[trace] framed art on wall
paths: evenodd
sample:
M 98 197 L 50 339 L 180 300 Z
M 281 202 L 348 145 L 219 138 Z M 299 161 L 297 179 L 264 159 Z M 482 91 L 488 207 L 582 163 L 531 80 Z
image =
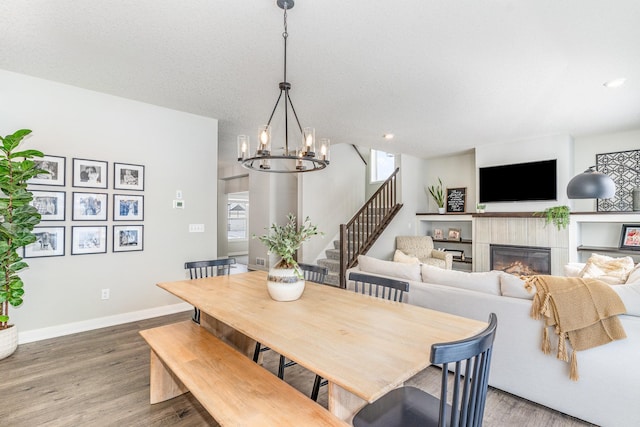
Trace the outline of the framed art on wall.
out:
M 33 234 L 37 237 L 35 242 L 24 247 L 24 258 L 50 257 L 63 256 L 65 252 L 65 227 L 34 227 Z
M 143 225 L 123 225 L 121 226 L 113 226 L 113 252 L 143 251 Z
M 28 181 L 29 185 L 65 186 L 65 170 L 66 158 L 64 157 L 44 155 L 45 157 L 34 159 L 34 161 L 38 168 L 50 172 L 36 175 L 36 176 Z
M 98 188 L 106 189 L 107 185 L 108 171 L 107 172 L 108 162 L 84 159 L 73 158 L 73 187 Z
M 74 255 L 86 254 L 107 253 L 107 226 L 72 226 L 72 243 L 71 254 Z
M 65 220 L 65 210 L 66 192 L 62 191 L 58 192 L 38 191 L 32 190 L 33 198 L 30 204 L 35 207 L 40 214 L 42 221 L 61 221 Z
M 114 201 L 113 206 L 113 221 L 140 221 L 144 219 L 144 196 L 140 195 L 136 195 L 114 194 L 113 197 Z
M 72 220 L 81 220 L 103 221 L 107 220 L 107 193 L 89 193 L 73 192 L 73 201 Z
M 623 224 L 622 229 L 620 243 L 619 248 L 621 249 L 640 250 L 640 224 Z
M 125 190 L 136 190 L 140 191 L 144 190 L 144 166 L 131 164 L 117 163 L 114 162 L 114 189 Z

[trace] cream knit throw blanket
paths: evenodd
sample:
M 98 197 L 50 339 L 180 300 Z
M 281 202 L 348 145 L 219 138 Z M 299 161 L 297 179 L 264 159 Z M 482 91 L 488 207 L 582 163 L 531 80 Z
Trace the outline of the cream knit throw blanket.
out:
M 536 293 L 534 297 L 531 312 L 531 317 L 544 320 L 542 351 L 546 354 L 552 352 L 548 328 L 553 327 L 559 338 L 557 358 L 564 361 L 569 361 L 565 342 L 568 338 L 572 348 L 570 378 L 575 381 L 579 379 L 576 352 L 605 344 L 615 340 L 626 338 L 626 335 L 617 315 L 626 313 L 626 308 L 616 292 L 612 290 L 610 285 L 595 279 L 541 275 L 526 277 L 525 288 L 530 292 L 535 288 Z

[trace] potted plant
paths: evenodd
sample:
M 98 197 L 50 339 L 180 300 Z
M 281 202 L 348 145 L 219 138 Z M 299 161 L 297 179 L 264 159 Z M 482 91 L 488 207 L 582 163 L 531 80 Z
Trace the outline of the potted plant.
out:
M 559 231 L 565 228 L 569 225 L 569 220 L 570 210 L 568 206 L 562 205 L 548 208 L 541 212 L 534 213 L 535 216 L 545 216 L 545 225 L 552 223 L 556 226 Z
M 438 214 L 444 214 L 445 212 L 444 203 L 445 205 L 445 196 L 442 182 L 440 178 L 438 178 L 438 185 L 432 185 L 427 188 L 430 194 L 436 203 L 438 207 Z
M 477 204 L 476 208 L 476 212 L 479 213 L 484 213 L 485 211 L 486 205 L 484 204 Z
M 272 224 L 267 234 L 257 238 L 266 245 L 269 253 L 278 254 L 281 258 L 274 266 L 270 268 L 267 283 L 269 293 L 273 299 L 280 301 L 290 301 L 298 299 L 304 290 L 304 280 L 295 257 L 297 251 L 303 242 L 309 240 L 313 235 L 324 234 L 317 231 L 317 226 L 311 223 L 308 216 L 298 229 L 295 215 L 288 213 L 287 218 L 287 223 L 283 226 Z
M 27 181 L 38 174 L 47 172 L 38 168 L 37 164 L 32 159 L 36 157 L 44 157 L 42 152 L 35 150 L 17 150 L 23 139 L 30 134 L 31 130 L 20 130 L 12 134 L 0 138 L 0 359 L 11 355 L 17 347 L 17 326 L 9 324 L 9 306 L 19 306 L 23 301 L 23 283 L 18 273 L 28 266 L 22 259 L 18 253 L 18 249 L 34 242 L 37 238 L 32 232 L 34 227 L 40 222 L 41 217 L 36 208 L 29 204 L 34 196 L 27 189 Z

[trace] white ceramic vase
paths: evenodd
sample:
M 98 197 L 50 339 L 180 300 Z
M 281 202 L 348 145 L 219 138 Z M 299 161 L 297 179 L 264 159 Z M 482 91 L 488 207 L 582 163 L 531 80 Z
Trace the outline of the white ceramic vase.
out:
M 282 302 L 298 300 L 303 293 L 305 286 L 305 281 L 297 276 L 294 269 L 283 269 L 271 268 L 269 271 L 267 281 L 267 288 L 270 296 L 273 300 Z
M 5 358 L 9 356 L 14 353 L 17 347 L 18 343 L 18 327 L 14 325 L 7 329 L 0 329 L 0 360 Z
M 438 213 L 441 214 L 445 214 L 445 207 L 438 207 Z

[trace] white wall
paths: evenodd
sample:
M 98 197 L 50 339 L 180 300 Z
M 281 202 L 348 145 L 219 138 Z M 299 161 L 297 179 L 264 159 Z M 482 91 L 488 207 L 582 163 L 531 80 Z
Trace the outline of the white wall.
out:
M 640 130 L 635 130 L 631 131 L 590 136 L 578 137 L 575 138 L 575 163 L 572 177 L 581 173 L 589 167 L 596 164 L 596 154 L 599 154 L 622 151 L 635 150 L 640 150 Z M 574 200 L 572 210 L 576 212 L 591 212 L 596 211 L 596 200 L 586 199 L 588 200 Z
M 553 159 L 557 159 L 557 193 L 558 197 L 557 201 L 487 203 L 486 210 L 490 212 L 513 212 L 542 211 L 548 207 L 560 205 L 569 205 L 569 201 L 566 195 L 566 187 L 569 181 L 573 176 L 574 165 L 573 139 L 569 136 L 551 136 L 503 144 L 496 144 L 477 147 L 475 160 L 476 174 L 475 182 L 478 182 L 477 175 L 477 170 L 482 167 Z M 532 177 L 531 181 L 522 185 L 535 185 L 535 177 Z
M 313 264 L 318 257 L 324 258 L 324 249 L 331 244 L 333 240 L 338 238 L 339 225 L 347 222 L 361 208 L 365 201 L 365 182 L 363 178 L 365 171 L 365 165 L 352 147 L 347 144 L 337 144 L 331 147 L 331 163 L 327 168 L 321 171 L 300 174 L 300 183 L 298 191 L 298 209 L 301 219 L 309 216 L 312 223 L 318 225 L 318 230 L 325 233 L 324 239 L 316 237 L 305 243 L 298 254 L 300 260 Z
M 473 152 L 458 155 L 428 159 L 425 164 L 425 168 L 426 184 L 415 196 L 420 199 L 424 198 L 429 205 L 426 209 L 419 211 L 423 213 L 428 212 L 437 213 L 437 205 L 425 187 L 429 187 L 433 185 L 438 185 L 438 177 L 442 180 L 444 188 L 457 188 L 466 187 L 466 212 L 475 212 L 476 202 L 475 154 Z
M 188 260 L 216 257 L 217 120 L 176 111 L 0 70 L 0 131 L 4 136 L 21 128 L 33 129 L 33 133 L 26 147 L 39 149 L 47 154 L 67 157 L 66 187 L 37 187 L 42 190 L 67 191 L 66 221 L 42 223 L 49 226 L 64 226 L 66 233 L 65 257 L 27 259 L 31 268 L 24 273 L 25 301 L 22 306 L 10 311 L 11 320 L 19 326 L 22 342 L 24 333 L 36 334 L 42 328 L 62 330 L 68 324 L 104 326 L 96 318 L 125 318 L 127 313 L 153 310 L 181 302 L 155 286 L 157 282 L 184 278 L 183 263 Z M 113 189 L 113 162 L 145 165 L 145 192 L 135 192 L 144 196 L 144 252 L 112 253 L 112 194 L 123 192 Z M 72 191 L 91 191 L 72 187 L 71 170 L 73 157 L 107 161 L 109 170 L 108 189 L 94 191 L 108 193 L 108 222 L 73 222 L 70 210 Z M 71 225 L 107 225 L 107 254 L 71 255 Z M 185 210 L 172 209 L 172 203 L 177 190 L 182 190 L 185 203 Z M 188 233 L 189 223 L 205 224 L 205 233 Z M 100 300 L 101 291 L 109 287 L 111 296 L 109 300 Z

